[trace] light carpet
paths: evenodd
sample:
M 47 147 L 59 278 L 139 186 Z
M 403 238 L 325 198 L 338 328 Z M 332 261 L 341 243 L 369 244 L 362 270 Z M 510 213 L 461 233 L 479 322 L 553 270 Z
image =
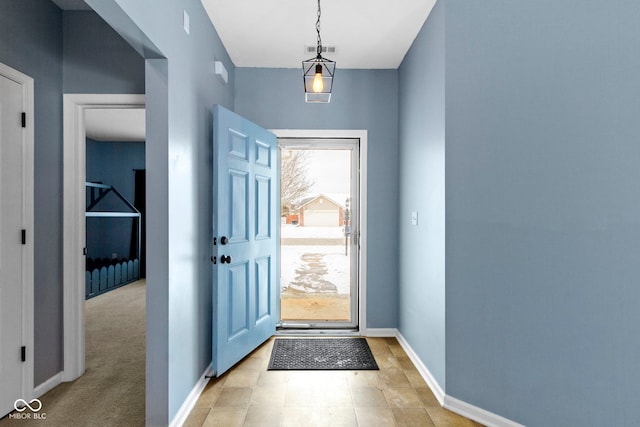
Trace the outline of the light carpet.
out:
M 41 414 L 46 414 L 46 420 L 13 420 L 6 418 L 0 421 L 0 426 L 55 426 L 81 426 L 121 426 L 132 427 L 145 425 L 145 300 L 146 284 L 143 279 L 89 300 L 85 302 L 86 371 L 83 376 L 72 382 L 62 384 L 40 397 L 42 404 Z

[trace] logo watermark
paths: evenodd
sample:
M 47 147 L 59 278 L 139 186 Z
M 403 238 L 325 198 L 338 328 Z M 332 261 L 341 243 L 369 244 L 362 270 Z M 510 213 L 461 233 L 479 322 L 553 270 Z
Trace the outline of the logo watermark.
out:
M 41 401 L 38 399 L 33 399 L 28 402 L 23 399 L 17 399 L 14 403 L 14 408 L 17 412 L 9 414 L 9 419 L 13 419 L 46 420 L 46 413 L 40 412 L 43 406 Z M 28 408 L 30 412 L 26 412 Z

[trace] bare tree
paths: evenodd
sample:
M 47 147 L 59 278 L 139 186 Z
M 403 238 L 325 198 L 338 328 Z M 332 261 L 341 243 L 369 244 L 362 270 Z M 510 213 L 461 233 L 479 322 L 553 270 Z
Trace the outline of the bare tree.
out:
M 313 181 L 307 175 L 307 170 L 306 163 L 308 159 L 307 152 L 300 150 L 283 150 L 281 154 L 281 214 L 286 215 L 294 212 L 299 206 L 301 200 L 309 191 L 313 185 Z

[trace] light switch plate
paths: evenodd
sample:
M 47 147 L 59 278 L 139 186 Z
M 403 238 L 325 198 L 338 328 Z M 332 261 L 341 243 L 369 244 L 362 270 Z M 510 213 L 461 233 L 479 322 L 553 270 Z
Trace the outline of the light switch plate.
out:
M 417 211 L 413 211 L 412 213 L 411 211 L 411 224 L 415 226 L 419 225 L 418 224 L 418 213 Z
M 184 10 L 183 13 L 183 26 L 186 33 L 189 34 L 190 32 L 190 19 L 188 14 L 186 10 Z

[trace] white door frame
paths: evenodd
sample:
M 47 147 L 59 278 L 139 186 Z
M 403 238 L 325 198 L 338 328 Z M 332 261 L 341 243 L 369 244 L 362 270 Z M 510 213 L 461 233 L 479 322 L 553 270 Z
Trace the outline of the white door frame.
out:
M 82 375 L 85 369 L 85 346 L 84 323 L 85 278 L 84 251 L 86 242 L 85 215 L 86 145 L 85 110 L 99 108 L 136 109 L 145 108 L 145 96 L 138 94 L 65 94 L 63 101 L 64 114 L 63 183 L 63 251 L 64 363 L 62 381 L 71 381 Z
M 367 159 L 368 153 L 367 130 L 319 130 L 297 129 L 270 129 L 278 138 L 335 139 L 360 139 L 360 179 L 359 192 L 360 204 L 359 217 L 360 237 L 359 241 L 360 247 L 359 274 L 359 300 L 358 315 L 359 335 L 367 336 L 366 310 L 366 289 L 367 279 L 366 275 L 367 267 L 367 193 Z
M 22 86 L 23 106 L 26 117 L 25 129 L 23 136 L 23 227 L 26 231 L 26 241 L 23 246 L 22 285 L 23 290 L 22 313 L 22 337 L 23 343 L 26 347 L 26 359 L 22 366 L 22 388 L 21 393 L 23 399 L 32 399 L 34 390 L 34 258 L 34 170 L 34 82 L 32 78 L 10 67 L 0 63 L 0 75 L 14 81 Z

